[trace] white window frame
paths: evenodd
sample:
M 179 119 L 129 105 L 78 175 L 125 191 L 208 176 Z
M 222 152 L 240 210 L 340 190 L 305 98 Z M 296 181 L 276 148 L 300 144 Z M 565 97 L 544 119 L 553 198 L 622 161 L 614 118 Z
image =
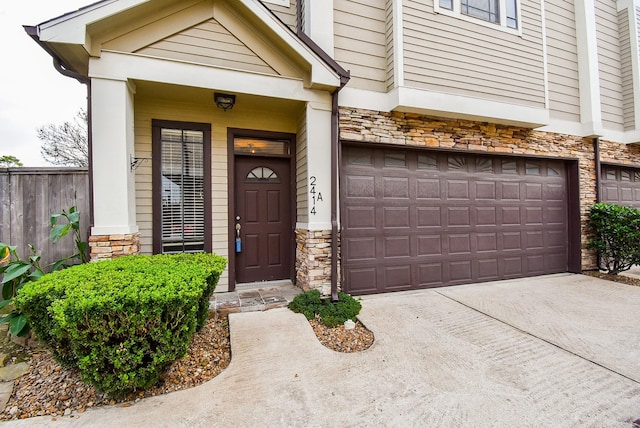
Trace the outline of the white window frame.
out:
M 461 0 L 451 0 L 453 5 L 453 11 L 439 6 L 440 0 L 434 0 L 434 13 L 450 16 L 468 22 L 495 29 L 516 35 L 522 36 L 522 27 L 521 4 L 520 0 L 516 0 L 517 21 L 518 25 L 518 29 L 511 28 L 507 26 L 507 18 L 506 14 L 507 0 L 499 0 L 499 16 L 500 22 L 496 23 L 484 20 L 479 18 L 464 14 L 461 11 Z
M 291 3 L 290 0 L 261 0 L 265 3 L 269 3 L 277 5 L 286 7 L 290 7 Z

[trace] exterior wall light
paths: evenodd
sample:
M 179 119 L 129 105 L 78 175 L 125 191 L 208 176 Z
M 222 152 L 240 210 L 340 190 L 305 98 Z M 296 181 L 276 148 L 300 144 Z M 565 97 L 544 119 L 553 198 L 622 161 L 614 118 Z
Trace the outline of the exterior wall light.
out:
M 214 93 L 214 99 L 216 106 L 224 110 L 225 112 L 233 108 L 235 104 L 236 97 L 235 95 L 219 93 Z

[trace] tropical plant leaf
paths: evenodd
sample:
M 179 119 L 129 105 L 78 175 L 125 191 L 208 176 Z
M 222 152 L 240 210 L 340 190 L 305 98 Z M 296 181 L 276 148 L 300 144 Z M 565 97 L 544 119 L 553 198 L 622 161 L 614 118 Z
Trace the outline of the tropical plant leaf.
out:
M 55 225 L 52 229 L 50 233 L 50 239 L 51 239 L 53 243 L 55 243 L 61 238 L 67 235 L 72 228 L 72 224 L 68 224 L 64 225 Z
M 50 216 L 50 222 L 52 229 L 56 224 L 59 217 L 62 216 L 62 213 L 57 213 Z
M 14 279 L 19 277 L 28 272 L 31 267 L 31 264 L 23 262 L 15 263 L 10 265 L 4 272 L 4 277 L 2 283 L 4 284 Z
M 27 319 L 23 314 L 19 314 L 11 319 L 9 322 L 9 329 L 11 333 L 15 336 L 21 336 L 25 335 L 28 331 L 27 324 Z
M 0 309 L 2 309 L 8 305 L 12 303 L 12 299 L 8 299 L 0 301 Z

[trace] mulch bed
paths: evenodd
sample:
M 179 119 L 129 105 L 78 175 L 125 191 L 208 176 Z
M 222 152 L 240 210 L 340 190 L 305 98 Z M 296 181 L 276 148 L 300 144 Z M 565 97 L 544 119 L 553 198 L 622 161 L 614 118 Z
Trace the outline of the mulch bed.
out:
M 583 271 L 582 274 L 586 275 L 612 281 L 634 286 L 640 286 L 640 279 L 618 274 L 619 275 L 613 275 L 607 274 L 597 271 Z

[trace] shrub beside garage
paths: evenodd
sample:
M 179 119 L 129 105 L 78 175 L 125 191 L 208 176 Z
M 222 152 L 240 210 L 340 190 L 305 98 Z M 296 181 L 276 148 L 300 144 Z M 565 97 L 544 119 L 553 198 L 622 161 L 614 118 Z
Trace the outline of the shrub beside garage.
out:
M 226 265 L 226 259 L 215 254 L 190 254 L 122 257 L 118 259 L 80 265 L 46 275 L 39 280 L 25 285 L 16 298 L 16 306 L 25 313 L 37 337 L 46 344 L 60 363 L 80 369 L 83 380 L 112 395 L 122 394 L 132 390 L 147 388 L 157 382 L 162 373 L 171 363 L 185 354 L 194 333 L 205 325 L 208 317 L 209 300 Z

